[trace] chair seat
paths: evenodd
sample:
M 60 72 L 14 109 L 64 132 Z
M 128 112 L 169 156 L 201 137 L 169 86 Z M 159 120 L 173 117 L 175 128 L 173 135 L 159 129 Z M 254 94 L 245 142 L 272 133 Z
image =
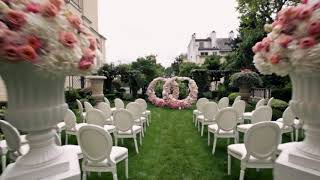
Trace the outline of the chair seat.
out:
M 141 117 L 138 119 L 134 120 L 136 124 L 137 123 L 146 122 L 147 118 L 146 120 L 146 117 Z
M 150 115 L 151 113 L 151 111 L 149 110 L 147 110 L 142 113 L 145 115 Z
M 255 124 L 241 124 L 243 125 L 238 125 L 237 127 L 237 131 L 244 133 Z
M 104 129 L 108 131 L 109 133 L 113 133 L 115 131 L 116 127 L 113 125 L 104 125 Z
M 285 126 L 283 123 L 283 122 L 276 121 L 273 123 L 276 123 L 279 127 L 281 129 L 282 133 L 289 132 L 293 131 L 293 127 L 289 126 Z
M 194 110 L 193 111 L 194 116 L 195 115 L 200 114 L 200 111 L 196 109 Z
M 87 123 L 78 123 L 78 125 L 77 123 L 73 129 L 66 129 L 66 131 L 71 132 L 76 132 L 83 126 L 87 125 Z
M 293 126 L 295 129 L 299 129 L 302 128 L 303 124 L 304 123 L 300 123 L 302 122 L 298 119 L 294 119 Z M 277 122 L 283 122 L 283 118 L 280 118 L 275 121 Z
M 245 119 L 251 119 L 253 114 L 253 112 L 247 112 L 243 113 L 244 120 Z
M 126 132 L 120 131 L 116 132 L 120 135 L 129 135 L 134 134 L 132 133 L 136 134 L 141 132 L 142 128 L 143 127 L 139 126 L 133 125 L 132 130 L 124 131 Z M 132 132 L 133 129 L 133 133 Z
M 282 151 L 294 148 L 298 143 L 299 142 L 291 142 L 289 143 L 279 144 L 278 148 L 278 152 L 281 153 Z
M 76 153 L 78 155 L 78 159 L 82 159 L 83 157 L 82 150 L 81 152 L 81 147 L 78 145 L 64 145 L 63 147 L 70 149 L 72 149 L 72 151 Z
M 113 146 L 111 150 L 110 156 L 111 160 L 112 160 L 117 163 L 118 162 L 124 159 L 128 156 L 128 149 L 123 147 L 115 146 Z M 89 166 L 102 167 L 100 166 L 104 167 L 106 166 L 108 162 L 107 163 L 107 159 L 104 159 L 106 160 L 96 163 L 94 163 L 90 161 L 88 161 L 88 164 Z
M 213 124 L 208 126 L 208 131 L 213 133 L 217 133 L 218 129 L 218 125 L 217 124 Z M 235 134 L 234 131 L 234 130 L 229 131 L 225 131 L 220 129 L 218 133 L 218 134 L 223 135 L 229 135 L 231 136 Z
M 61 122 L 57 124 L 57 127 L 59 131 L 61 131 L 65 129 L 65 124 L 66 126 L 65 122 Z
M 228 153 L 234 157 L 240 160 L 244 158 L 246 156 L 247 152 L 244 144 L 233 144 L 228 146 Z M 272 163 L 272 159 L 271 158 L 263 159 L 257 159 L 251 156 L 250 155 L 248 162 L 257 163 Z

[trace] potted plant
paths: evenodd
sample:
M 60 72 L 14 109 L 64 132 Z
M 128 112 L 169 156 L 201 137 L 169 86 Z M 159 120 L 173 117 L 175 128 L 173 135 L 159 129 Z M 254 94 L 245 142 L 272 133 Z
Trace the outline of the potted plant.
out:
M 233 74 L 230 79 L 230 85 L 234 87 L 238 87 L 239 89 L 239 93 L 243 100 L 248 101 L 250 97 L 250 89 L 253 87 L 257 86 L 262 85 L 262 81 L 258 74 L 250 70 L 243 70 L 243 71 Z

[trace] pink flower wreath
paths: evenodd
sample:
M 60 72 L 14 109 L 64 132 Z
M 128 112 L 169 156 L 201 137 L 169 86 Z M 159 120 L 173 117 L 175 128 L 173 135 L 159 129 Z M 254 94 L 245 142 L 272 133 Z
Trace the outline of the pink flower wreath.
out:
M 155 79 L 149 84 L 147 91 L 148 98 L 150 102 L 159 107 L 163 107 L 166 106 L 173 109 L 181 109 L 188 108 L 197 100 L 198 88 L 196 82 L 190 78 L 186 77 L 181 77 L 165 78 L 159 77 Z M 177 81 L 177 80 L 182 81 L 189 81 L 188 88 L 189 86 L 189 95 L 184 99 L 180 100 L 178 99 L 179 95 L 179 87 Z M 163 90 L 162 92 L 163 98 L 158 98 L 155 93 L 155 88 L 158 81 L 162 81 L 166 83 L 163 86 Z

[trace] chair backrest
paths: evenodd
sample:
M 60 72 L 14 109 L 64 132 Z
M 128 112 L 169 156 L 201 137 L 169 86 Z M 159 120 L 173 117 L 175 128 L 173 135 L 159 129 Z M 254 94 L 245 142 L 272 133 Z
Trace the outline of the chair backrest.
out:
M 114 101 L 116 109 L 120 109 L 125 107 L 123 106 L 125 106 L 123 101 L 121 99 L 117 98 L 114 100 Z
M 141 105 L 135 102 L 131 102 L 127 104 L 126 109 L 130 112 L 131 112 L 134 118 L 134 119 L 138 119 L 140 118 L 142 114 L 142 110 Z
M 234 101 L 235 102 L 239 101 L 240 99 L 241 101 L 241 96 L 237 96 Z
M 80 128 L 77 136 L 79 144 L 85 160 L 92 162 L 92 164 L 98 163 L 106 160 L 107 158 L 107 163 L 113 165 L 116 163 L 111 160 L 110 155 L 113 144 L 111 135 L 101 127 L 94 125 L 87 125 Z
M 267 103 L 267 106 L 272 107 L 272 101 L 275 99 L 273 97 L 269 99 Z
M 205 118 L 209 121 L 213 121 L 214 120 L 216 115 L 219 110 L 217 103 L 213 102 L 209 102 L 205 104 L 203 110 L 203 114 Z
M 260 106 L 262 107 L 257 107 L 259 108 L 255 110 L 252 115 L 251 123 L 254 124 L 259 122 L 270 121 L 271 121 L 272 117 L 272 109 L 268 106 Z
M 108 104 L 109 106 L 110 108 L 111 106 L 110 102 L 105 96 L 104 98 L 104 102 Z
M 144 99 L 140 98 L 138 99 L 137 99 L 134 101 L 141 105 L 143 111 L 146 111 L 147 109 L 147 103 Z
M 90 124 L 96 125 L 102 127 L 105 125 L 107 117 L 106 119 L 106 117 L 102 111 L 97 109 L 93 109 L 89 111 L 86 114 L 86 121 L 89 125 Z
M 94 108 L 89 102 L 84 102 L 85 111 L 87 112 L 91 110 L 91 109 L 95 109 Z
M 236 126 L 237 126 L 238 116 L 236 111 L 232 108 L 228 107 L 223 109 L 218 112 L 215 118 L 215 120 L 218 126 L 218 133 L 220 129 L 226 131 L 235 130 Z
M 64 119 L 66 130 L 75 130 L 76 122 L 76 117 L 74 113 L 69 109 L 68 109 L 65 114 Z
M 110 118 L 112 116 L 112 112 L 109 104 L 105 102 L 99 102 L 96 107 L 96 109 L 97 109 L 103 112 L 106 117 L 106 118 Z
M 264 99 L 262 99 L 258 101 L 255 107 L 255 109 L 256 109 L 261 106 L 264 106 L 266 102 L 266 100 Z
M 218 105 L 219 109 L 223 109 L 229 106 L 229 101 L 228 97 L 224 97 L 220 99 L 218 103 Z
M 258 159 L 262 159 L 271 158 L 275 159 L 276 154 L 278 146 L 281 141 L 281 131 L 278 125 L 272 122 L 259 122 L 261 123 L 254 124 L 246 133 L 244 138 L 244 142 L 247 152 L 246 159 L 247 159 L 251 156 Z
M 79 111 L 79 112 L 81 116 L 84 111 L 82 104 L 77 98 L 76 100 Z
M 203 108 L 205 104 L 209 102 L 210 101 L 206 98 L 201 98 L 197 101 L 196 106 L 198 111 L 199 110 L 201 113 L 203 110 Z
M 294 122 L 295 116 L 291 108 L 289 107 L 291 106 L 287 107 L 285 111 L 284 111 L 282 116 L 283 120 L 283 124 L 287 126 L 291 126 Z
M 0 120 L 0 126 L 3 133 L 5 137 L 7 145 L 9 150 L 13 152 L 17 152 L 21 154 L 19 150 L 20 150 L 21 143 L 20 134 L 18 130 L 8 122 L 3 120 Z
M 245 109 L 246 105 L 245 101 L 241 100 L 236 101 L 234 104 L 233 102 L 232 109 L 233 107 L 236 112 L 237 112 L 238 118 L 242 117 L 244 112 L 245 112 Z
M 120 109 L 115 111 L 113 116 L 114 120 L 114 125 L 116 126 L 116 130 L 125 131 L 132 130 L 132 126 L 134 125 L 134 119 L 133 115 L 127 110 L 125 109 Z

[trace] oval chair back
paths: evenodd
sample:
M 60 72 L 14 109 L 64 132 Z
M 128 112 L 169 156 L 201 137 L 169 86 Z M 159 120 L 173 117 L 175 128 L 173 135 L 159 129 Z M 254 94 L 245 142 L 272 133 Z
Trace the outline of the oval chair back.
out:
M 106 121 L 106 119 L 107 119 L 102 111 L 97 109 L 93 109 L 89 111 L 88 111 L 86 115 L 86 121 L 89 125 L 90 124 L 96 125 L 102 127 L 105 125 Z
M 203 108 L 205 104 L 209 102 L 210 101 L 206 98 L 201 98 L 197 101 L 196 106 L 198 111 L 199 110 L 201 113 L 203 110 Z
M 110 102 L 105 96 L 104 98 L 104 102 L 108 104 L 109 106 L 110 108 L 111 106 Z
M 283 120 L 283 124 L 286 126 L 291 126 L 295 123 L 294 122 L 295 117 L 293 112 L 291 108 L 289 107 L 291 106 L 287 107 L 282 116 Z
M 114 100 L 114 101 L 116 109 L 121 109 L 122 108 L 123 110 L 124 106 L 125 108 L 124 103 L 121 99 L 117 98 Z
M 73 130 L 71 131 L 75 130 L 76 122 L 76 117 L 74 113 L 69 109 L 68 108 L 65 114 L 64 119 L 66 130 Z
M 141 105 L 135 102 L 130 102 L 129 104 L 128 102 L 126 109 L 132 114 L 134 119 L 138 119 L 140 118 L 142 114 Z
M 9 150 L 13 152 L 18 152 L 20 156 L 21 155 L 20 150 L 21 143 L 20 134 L 18 130 L 8 122 L 3 120 L 0 120 L 0 126 L 3 133 L 5 137 L 7 145 Z
M 134 101 L 141 105 L 143 112 L 147 110 L 147 103 L 144 99 L 141 98 L 137 99 Z
M 235 102 L 239 101 L 240 99 L 241 101 L 241 96 L 237 96 L 234 101 Z
M 101 102 L 97 104 L 96 109 L 97 109 L 103 112 L 106 117 L 106 119 L 110 118 L 112 115 L 112 113 L 111 108 L 109 104 L 105 102 Z
M 218 105 L 219 109 L 223 109 L 228 107 L 229 105 L 229 101 L 228 97 L 224 97 L 220 99 L 218 103 Z
M 116 110 L 113 116 L 114 118 L 114 124 L 116 127 L 116 129 L 124 132 L 132 129 L 132 127 L 134 124 L 134 118 L 133 116 L 128 110 L 124 109 L 118 109 L 120 110 Z
M 255 107 L 255 109 L 256 109 L 261 106 L 264 106 L 266 102 L 266 100 L 264 99 L 262 99 L 258 101 Z
M 84 102 L 85 111 L 88 112 L 93 109 L 95 108 L 88 102 Z
M 275 159 L 278 146 L 280 144 L 281 140 L 281 131 L 278 125 L 272 122 L 261 122 L 256 124 L 255 124 L 245 133 L 244 142 L 247 152 L 246 159 L 247 159 L 251 156 L 258 159 L 266 159 L 271 157 L 271 158 Z
M 215 119 L 216 122 L 218 126 L 218 133 L 220 129 L 224 131 L 228 131 L 235 130 L 235 129 L 237 125 L 237 120 L 238 118 L 237 113 L 233 108 L 227 107 L 229 108 L 224 108 L 224 109 L 219 111 L 216 116 Z
M 245 101 L 241 100 L 236 101 L 235 104 L 234 102 L 232 107 L 237 113 L 239 121 L 240 119 L 243 115 L 243 114 L 245 111 L 246 104 Z
M 101 127 L 94 125 L 87 125 L 80 128 L 77 136 L 80 147 L 84 157 L 84 160 L 90 161 L 93 165 L 106 160 L 107 159 L 106 163 L 114 165 L 116 163 L 111 160 L 110 155 L 113 144 L 111 135 Z
M 212 121 L 216 118 L 215 117 L 219 110 L 217 103 L 213 102 L 209 102 L 205 104 L 203 110 L 203 114 L 206 120 L 211 121 Z
M 259 108 L 255 110 L 252 115 L 251 123 L 254 124 L 260 122 L 271 121 L 272 117 L 272 109 L 268 106 L 260 106 L 262 107 L 257 107 Z
M 77 98 L 76 101 L 79 111 L 79 112 L 81 115 L 84 111 L 82 104 Z
M 272 107 L 272 101 L 275 99 L 273 97 L 269 99 L 267 105 L 267 106 Z

